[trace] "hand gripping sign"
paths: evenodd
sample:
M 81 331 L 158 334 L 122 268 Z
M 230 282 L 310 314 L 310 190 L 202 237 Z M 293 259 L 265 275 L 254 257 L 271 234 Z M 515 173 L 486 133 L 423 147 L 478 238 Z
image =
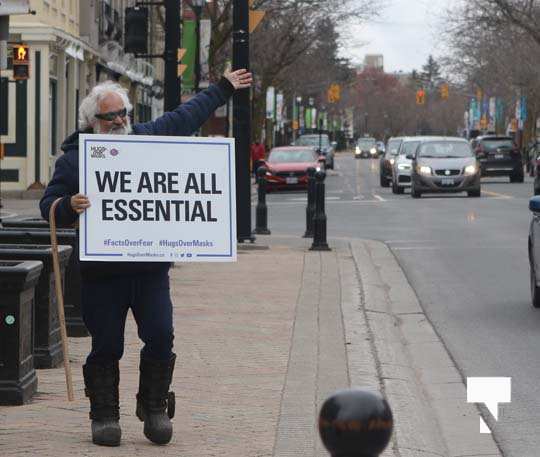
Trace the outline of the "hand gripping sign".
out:
M 88 196 L 92 205 L 80 218 L 80 260 L 99 261 L 227 262 L 236 260 L 236 231 L 234 139 L 224 138 L 138 136 L 80 134 L 79 161 L 80 192 Z

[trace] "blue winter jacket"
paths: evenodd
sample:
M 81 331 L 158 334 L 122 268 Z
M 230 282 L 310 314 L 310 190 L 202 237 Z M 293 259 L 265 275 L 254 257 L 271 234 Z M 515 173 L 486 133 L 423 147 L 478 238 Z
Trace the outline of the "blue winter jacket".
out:
M 226 78 L 222 78 L 218 83 L 201 92 L 187 102 L 153 121 L 133 125 L 133 134 L 142 135 L 188 136 L 201 127 L 215 110 L 220 106 L 224 104 L 234 91 L 234 87 Z M 63 198 L 55 212 L 57 227 L 71 227 L 78 219 L 78 215 L 71 207 L 70 198 L 79 192 L 79 133 L 92 133 L 92 129 L 82 132 L 76 131 L 65 140 L 61 147 L 64 154 L 57 159 L 53 176 L 48 185 L 40 202 L 41 215 L 48 220 L 51 205 L 59 197 Z M 81 274 L 88 279 L 102 277 L 143 273 L 161 269 L 168 269 L 171 264 L 156 262 L 86 262 L 81 262 Z

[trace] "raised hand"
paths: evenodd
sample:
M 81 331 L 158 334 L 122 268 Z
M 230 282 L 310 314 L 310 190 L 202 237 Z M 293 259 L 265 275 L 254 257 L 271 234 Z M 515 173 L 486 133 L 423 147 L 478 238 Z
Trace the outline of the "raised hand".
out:
M 228 79 L 235 89 L 235 90 L 240 89 L 249 88 L 252 83 L 252 74 L 245 69 L 241 69 L 230 72 L 231 71 L 226 71 L 223 76 Z

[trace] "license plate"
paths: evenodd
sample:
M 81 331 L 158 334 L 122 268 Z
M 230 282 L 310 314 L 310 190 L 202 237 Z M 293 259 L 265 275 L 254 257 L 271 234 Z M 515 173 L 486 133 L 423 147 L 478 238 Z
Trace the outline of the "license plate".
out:
M 453 185 L 455 184 L 455 180 L 451 178 L 445 178 L 441 179 L 441 184 L 444 185 L 448 186 L 449 185 Z
M 297 184 L 298 182 L 298 178 L 296 177 L 287 177 L 286 180 L 286 184 Z
M 504 154 L 495 154 L 494 158 L 497 159 L 502 159 L 504 158 Z

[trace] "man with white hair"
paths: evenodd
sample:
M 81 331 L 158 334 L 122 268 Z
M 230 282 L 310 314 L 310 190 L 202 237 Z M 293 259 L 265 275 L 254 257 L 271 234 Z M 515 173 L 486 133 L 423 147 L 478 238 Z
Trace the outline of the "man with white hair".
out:
M 80 265 L 81 273 L 81 299 L 83 319 L 92 337 L 92 348 L 83 367 L 85 392 L 90 401 L 90 413 L 93 443 L 100 445 L 119 446 L 121 438 L 119 419 L 119 361 L 124 351 L 124 329 L 127 313 L 130 307 L 137 324 L 139 337 L 144 343 L 140 356 L 140 372 L 136 414 L 144 424 L 144 435 L 155 444 L 167 444 L 172 438 L 172 425 L 170 420 L 174 413 L 174 394 L 169 392 L 176 356 L 172 351 L 173 339 L 172 306 L 169 289 L 169 263 L 151 262 L 98 262 L 82 261 Z M 72 226 L 91 203 L 87 197 L 79 193 L 79 133 L 89 133 L 187 136 L 197 130 L 219 106 L 223 105 L 236 89 L 250 88 L 252 75 L 244 69 L 225 73 L 218 83 L 199 93 L 188 102 L 152 121 L 131 126 L 129 115 L 132 109 L 127 91 L 117 83 L 109 81 L 97 85 L 82 102 L 79 111 L 80 130 L 69 136 L 60 148 L 65 152 L 56 162 L 54 174 L 40 202 L 41 214 L 48 220 L 51 205 L 58 197 L 63 198 L 56 210 L 55 215 L 58 226 Z

